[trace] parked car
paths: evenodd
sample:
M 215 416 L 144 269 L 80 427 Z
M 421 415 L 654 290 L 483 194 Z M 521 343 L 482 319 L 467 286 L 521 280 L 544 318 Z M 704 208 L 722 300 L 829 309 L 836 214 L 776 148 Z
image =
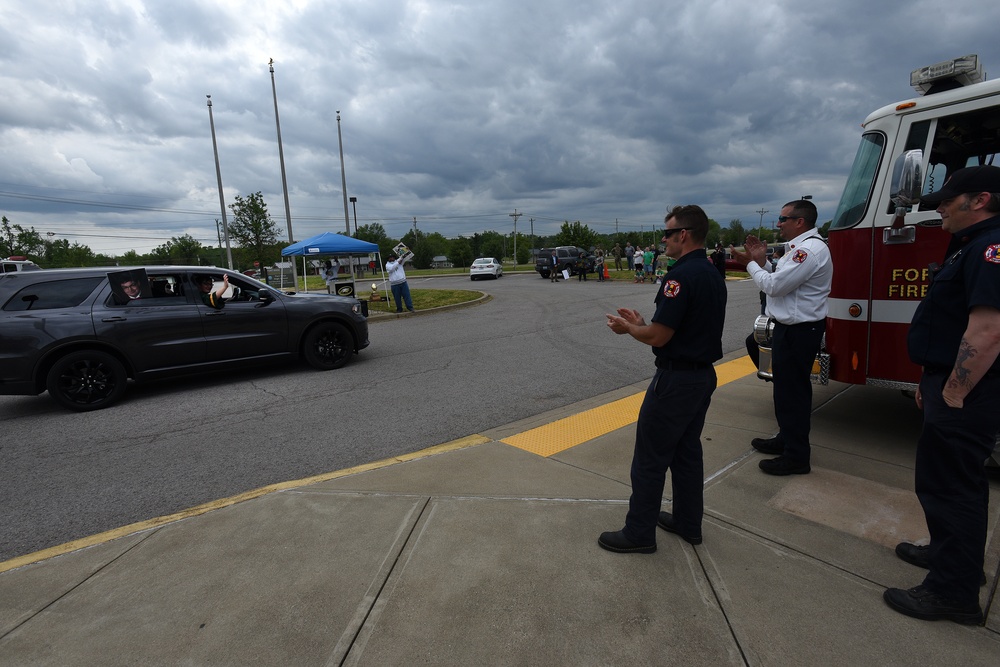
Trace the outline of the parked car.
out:
M 483 277 L 491 277 L 495 279 L 502 277 L 503 273 L 502 263 L 498 259 L 489 257 L 475 259 L 470 268 L 470 279 L 473 281 Z
M 236 272 L 212 267 L 147 267 L 43 270 L 0 274 L 0 395 L 37 395 L 47 390 L 54 400 L 70 410 L 87 411 L 113 406 L 123 395 L 128 379 L 142 381 L 175 375 L 244 367 L 249 363 L 302 359 L 318 370 L 331 370 L 345 365 L 354 354 L 369 345 L 367 323 L 357 299 L 313 293 L 286 294 Z M 204 304 L 199 284 L 206 275 L 216 281 L 213 291 L 227 275 L 230 283 L 220 311 Z
M 587 272 L 594 272 L 594 260 L 584 249 L 573 246 L 559 246 L 555 248 L 543 248 L 537 253 L 535 270 L 544 278 L 549 278 L 552 266 L 551 262 L 553 249 L 557 254 L 557 260 L 556 271 L 568 270 L 571 276 L 581 272 L 582 268 L 586 267 Z

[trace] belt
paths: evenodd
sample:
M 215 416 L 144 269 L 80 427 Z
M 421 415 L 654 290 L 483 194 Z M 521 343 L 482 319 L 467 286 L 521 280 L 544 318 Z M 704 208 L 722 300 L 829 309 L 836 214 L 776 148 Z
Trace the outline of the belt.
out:
M 709 369 L 712 365 L 711 363 L 664 359 L 656 358 L 655 362 L 656 368 L 667 370 L 678 370 L 683 371 Z
M 825 318 L 816 321 L 800 322 L 791 323 L 789 324 L 783 323 L 775 319 L 775 323 L 786 327 L 807 326 L 811 326 L 819 324 L 825 324 Z

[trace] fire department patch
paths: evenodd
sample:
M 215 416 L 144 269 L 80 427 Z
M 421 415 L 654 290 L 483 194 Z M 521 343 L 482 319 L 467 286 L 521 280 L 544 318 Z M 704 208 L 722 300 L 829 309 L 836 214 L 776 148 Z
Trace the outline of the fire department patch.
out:
M 668 280 L 664 282 L 663 295 L 668 298 L 673 298 L 680 294 L 681 288 L 680 283 L 675 280 Z
M 808 257 L 808 253 L 803 249 L 798 249 L 791 258 L 793 262 L 801 264 Z
M 984 254 L 984 258 L 988 263 L 1000 264 L 1000 244 L 994 244 L 986 248 Z

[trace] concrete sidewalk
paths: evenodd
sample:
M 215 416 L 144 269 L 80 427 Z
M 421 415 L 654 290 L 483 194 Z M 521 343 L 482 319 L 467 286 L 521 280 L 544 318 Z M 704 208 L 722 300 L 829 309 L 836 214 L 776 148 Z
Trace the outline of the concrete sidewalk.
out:
M 926 539 L 926 528 L 912 489 L 913 450 L 920 416 L 897 392 L 857 387 L 816 388 L 812 474 L 781 479 L 760 474 L 749 439 L 774 433 L 769 392 L 749 376 L 719 387 L 704 432 L 706 478 L 704 543 L 696 547 L 660 531 L 655 555 L 614 555 L 596 546 L 599 532 L 621 528 L 626 513 L 633 428 L 629 424 L 545 457 L 506 443 L 526 431 L 581 412 L 644 391 L 643 383 L 571 408 L 482 434 L 470 445 L 278 492 L 0 574 L 0 665 L 798 665 L 996 665 L 1000 656 L 1000 615 L 988 609 L 994 599 L 1000 550 L 997 523 L 1000 484 L 993 482 L 983 627 L 914 620 L 887 609 L 880 596 L 885 588 L 919 584 L 924 572 L 897 559 L 891 549 L 898 541 Z

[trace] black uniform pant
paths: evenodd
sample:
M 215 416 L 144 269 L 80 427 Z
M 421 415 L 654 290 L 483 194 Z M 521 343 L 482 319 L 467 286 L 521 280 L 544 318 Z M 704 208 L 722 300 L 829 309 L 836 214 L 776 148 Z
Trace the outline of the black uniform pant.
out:
M 814 360 L 819 350 L 825 329 L 825 319 L 815 322 L 787 325 L 776 322 L 773 329 L 772 373 L 774 412 L 779 428 L 779 437 L 784 447 L 783 457 L 795 463 L 806 464 L 810 461 L 809 435 L 811 422 L 812 392 L 810 376 Z
M 700 438 L 710 401 L 717 384 L 716 372 L 712 366 L 702 369 L 681 371 L 658 368 L 647 391 L 638 416 L 633 460 L 631 470 L 632 491 L 624 531 L 625 537 L 636 544 L 651 544 L 656 542 L 656 525 L 662 501 L 667 469 L 671 471 L 673 514 L 677 530 L 686 535 L 700 535 L 703 512 L 703 452 Z
M 924 418 L 916 454 L 915 473 L 915 489 L 924 512 L 930 535 L 930 570 L 923 583 L 929 589 L 962 604 L 978 603 L 987 533 L 989 489 L 984 463 L 993 450 L 997 429 L 997 398 L 1000 394 L 1000 376 L 985 376 L 967 396 L 961 409 L 948 407 L 941 397 L 949 371 L 924 372 L 920 384 Z

